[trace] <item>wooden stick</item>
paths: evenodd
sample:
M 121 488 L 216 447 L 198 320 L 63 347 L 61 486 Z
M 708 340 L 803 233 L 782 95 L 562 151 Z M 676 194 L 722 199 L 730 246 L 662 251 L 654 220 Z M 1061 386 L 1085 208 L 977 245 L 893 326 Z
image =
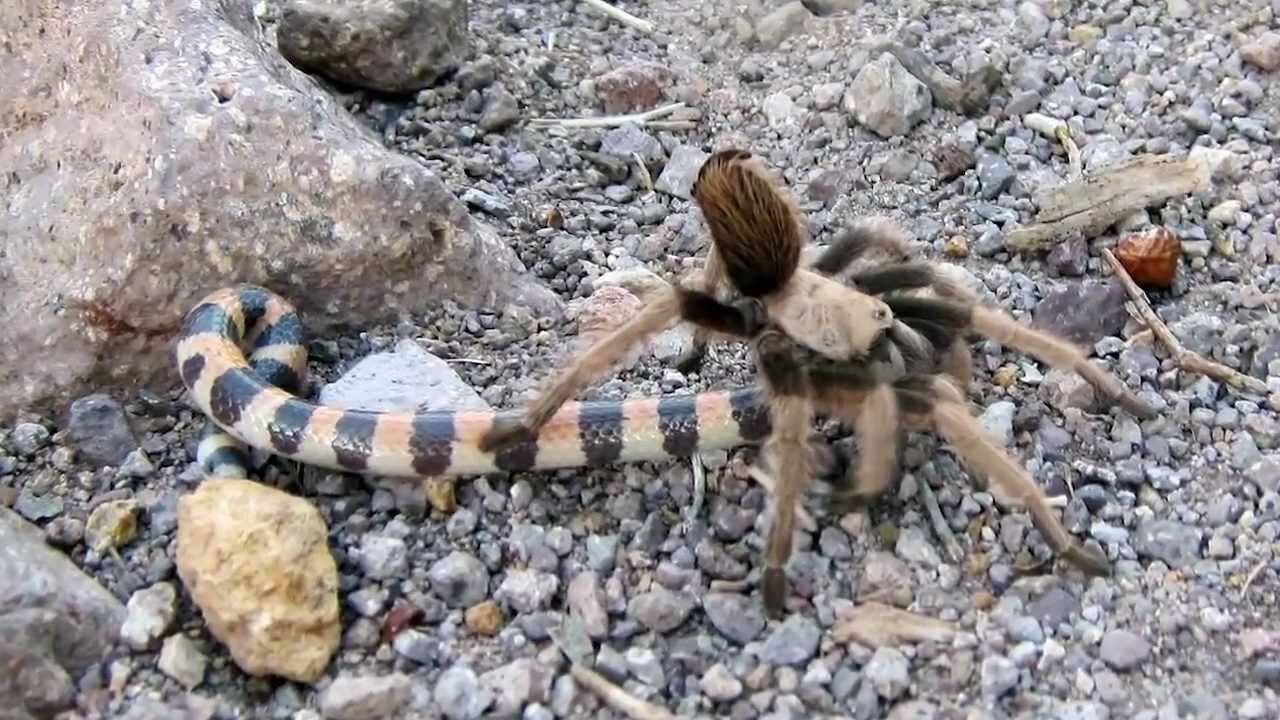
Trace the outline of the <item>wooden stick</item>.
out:
M 660 121 L 659 119 L 685 108 L 685 103 L 674 103 L 641 113 L 575 118 L 533 118 L 529 120 L 529 126 L 575 128 L 588 128 L 617 127 L 630 123 L 657 129 L 691 129 L 697 125 L 691 120 Z
M 1157 204 L 1172 197 L 1206 191 L 1211 187 L 1212 174 L 1207 164 L 1193 158 L 1168 155 L 1141 155 L 1098 172 L 1037 192 L 1035 200 L 1039 208 L 1036 224 L 1015 228 L 1007 235 L 1006 246 L 1015 251 L 1034 251 L 1046 249 L 1053 241 L 1078 230 L 1090 237 L 1099 233 L 1137 209 Z M 1055 128 L 1055 134 L 1062 143 L 1063 134 Z
M 1142 321 L 1152 330 L 1159 341 L 1168 349 L 1178 367 L 1186 371 L 1201 374 L 1224 383 L 1237 390 L 1265 396 L 1269 391 L 1266 383 L 1221 364 L 1208 359 L 1198 353 L 1186 349 L 1153 309 L 1145 293 L 1133 280 L 1120 262 L 1109 249 L 1103 249 L 1103 255 L 1130 296 Z
M 664 708 L 635 697 L 590 668 L 577 662 L 570 665 L 570 674 L 578 682 L 596 694 L 610 706 L 634 720 L 675 720 L 675 716 Z
M 586 5 L 613 18 L 623 24 L 642 33 L 648 34 L 654 32 L 655 27 L 652 23 L 636 17 L 614 6 L 608 4 L 602 0 L 580 0 Z
M 1070 179 L 1073 181 L 1079 180 L 1082 176 L 1082 160 L 1081 153 L 1078 146 L 1071 136 L 1069 127 L 1064 123 L 1056 127 L 1054 131 L 1055 137 L 1063 146 L 1067 154 L 1070 171 Z
M 964 560 L 964 552 L 948 525 L 941 511 L 937 498 L 927 480 L 920 479 L 918 485 L 920 490 L 921 498 L 935 534 L 943 544 L 952 562 L 958 564 Z

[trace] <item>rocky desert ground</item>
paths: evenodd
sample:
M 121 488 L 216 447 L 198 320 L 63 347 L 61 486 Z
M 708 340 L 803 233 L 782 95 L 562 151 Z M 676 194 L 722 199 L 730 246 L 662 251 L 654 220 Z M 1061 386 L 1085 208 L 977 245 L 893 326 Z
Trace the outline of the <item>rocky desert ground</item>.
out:
M 904 3 L 624 0 L 621 20 L 584 1 L 221 2 L 180 32 L 203 38 L 205 59 L 181 41 L 147 57 L 148 74 L 193 63 L 222 68 L 219 48 L 242 42 L 305 97 L 330 99 L 312 122 L 280 122 L 250 73 L 201 75 L 211 91 L 178 127 L 213 168 L 243 162 L 262 171 L 200 211 L 218 219 L 275 176 L 270 142 L 246 157 L 219 159 L 239 133 L 280 133 L 282 154 L 340 135 L 352 152 L 280 196 L 334 193 L 352 176 L 385 194 L 316 202 L 369 220 L 276 232 L 274 215 L 234 211 L 215 244 L 190 220 L 175 220 L 153 275 L 208 292 L 199 268 L 279 288 L 309 319 L 312 397 L 343 405 L 515 408 L 591 333 L 629 316 L 650 273 L 671 280 L 699 266 L 709 239 L 688 188 L 706 153 L 733 145 L 760 154 L 798 196 L 817 247 L 859 216 L 886 215 L 905 224 L 919 256 L 948 264 L 991 304 L 1083 346 L 1159 411 L 1145 422 L 1099 402 L 1086 383 L 993 341 L 974 340 L 973 407 L 987 429 L 1062 505 L 1067 529 L 1106 550 L 1114 575 L 1092 579 L 1058 566 L 1025 512 L 999 506 L 934 434 L 909 435 L 900 486 L 869 512 L 830 517 L 816 494 L 807 501 L 818 528 L 801 534 L 789 571 L 795 590 L 786 619 L 766 619 L 755 586 L 766 523 L 764 490 L 742 475 L 738 452 L 624 466 L 460 479 L 452 513 L 411 483 L 356 477 L 259 457 L 263 491 L 181 504 L 203 481 L 194 455 L 202 418 L 164 363 L 165 336 L 119 325 L 153 347 L 145 389 L 124 383 L 130 358 L 115 345 L 117 373 L 66 382 L 96 349 L 61 363 L 62 345 L 9 343 L 7 388 L 48 376 L 75 392 L 50 408 L 18 406 L 0 433 L 0 634 L 7 697 L 0 718 L 624 718 L 571 675 L 559 639 L 567 617 L 585 633 L 585 662 L 627 694 L 680 717 L 1175 719 L 1280 719 L 1280 3 L 1275 0 L 976 0 Z M 621 398 L 735 386 L 754 377 L 743 347 L 717 346 L 700 374 L 673 368 L 689 334 L 670 330 L 582 397 Z M 1088 212 L 1113 212 L 1105 222 L 1039 239 L 1052 190 L 1155 158 L 1167 163 L 1144 179 L 1137 205 L 1092 190 Z M 333 587 L 273 595 L 271 615 L 290 618 L 295 633 L 239 633 L 239 662 L 208 621 L 252 601 L 292 563 L 314 563 L 319 583 L 331 556 Z M 1146 296 L 1185 354 L 1152 335 L 1106 258 L 1140 237 L 1176 258 L 1174 279 Z M 420 270 L 391 247 L 400 216 L 428 212 L 468 228 L 438 270 Z M 179 521 L 234 534 L 247 515 L 271 511 L 282 517 L 278 535 L 247 534 L 236 556 L 176 550 Z M 112 2 L 111 44 L 126 58 L 147 36 L 123 31 L 138 4 Z M 492 281 L 451 280 L 451 268 L 487 268 L 470 247 L 493 250 Z M 30 278 L 28 246 L 15 244 L 0 277 Z M 33 183 L 18 169 L 4 187 L 16 218 Z M 74 17 L 34 2 L 36 22 L 0 25 L 14 33 Z M 384 313 L 383 297 L 456 292 Z M 5 115 L 14 138 L 50 117 Z M 848 430 L 824 423 L 830 442 L 857 452 Z M 202 609 L 179 573 L 214 588 Z M 695 462 L 711 487 L 694 509 Z M 287 162 L 300 179 L 314 164 L 300 152 Z M 1237 373 L 1212 377 L 1187 356 Z

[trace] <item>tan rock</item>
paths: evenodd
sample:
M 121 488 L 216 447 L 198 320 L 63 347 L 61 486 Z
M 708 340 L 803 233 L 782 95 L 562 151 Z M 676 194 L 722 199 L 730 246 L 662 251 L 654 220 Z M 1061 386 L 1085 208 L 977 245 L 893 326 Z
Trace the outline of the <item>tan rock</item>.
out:
M 321 676 L 340 641 L 337 567 L 327 544 L 327 528 L 319 512 L 305 500 L 248 480 L 210 478 L 194 492 L 181 498 L 178 505 L 177 572 L 201 610 L 212 635 L 227 646 L 234 660 L 245 673 L 262 676 L 273 675 L 308 684 Z
M 1256 39 L 1241 47 L 1241 56 L 1244 60 L 1265 70 L 1270 71 L 1280 69 L 1280 32 L 1269 31 L 1262 34 Z

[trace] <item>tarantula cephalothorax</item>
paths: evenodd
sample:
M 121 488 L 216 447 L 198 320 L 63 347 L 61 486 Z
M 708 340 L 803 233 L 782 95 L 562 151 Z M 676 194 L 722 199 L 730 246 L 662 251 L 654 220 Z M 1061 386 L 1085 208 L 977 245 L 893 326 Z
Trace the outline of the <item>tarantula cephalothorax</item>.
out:
M 923 262 L 892 263 L 851 275 L 852 287 L 835 279 L 857 258 L 876 245 L 890 245 L 901 232 L 885 222 L 859 222 L 834 241 L 808 268 L 800 265 L 805 233 L 797 204 L 759 160 L 744 150 L 724 150 L 711 155 L 700 170 L 692 192 L 707 221 L 712 241 L 699 290 L 672 285 L 649 301 L 638 315 L 591 346 L 530 405 L 519 424 L 496 428 L 481 444 L 488 451 L 536 432 L 561 405 L 619 360 L 633 344 L 679 321 L 690 321 L 699 330 L 691 363 L 698 363 L 710 334 L 750 340 L 755 363 L 769 399 L 772 431 L 761 451 L 774 496 L 774 512 L 766 543 L 761 595 L 769 612 L 781 613 L 786 596 L 785 563 L 789 558 L 799 502 L 813 475 L 808 441 L 814 415 L 823 414 L 852 424 L 859 438 L 859 458 L 835 496 L 844 500 L 869 500 L 883 493 L 895 478 L 900 434 L 904 429 L 935 429 L 954 445 L 959 456 L 986 476 L 992 492 L 1026 508 L 1051 548 L 1089 573 L 1106 573 L 1110 566 L 1102 552 L 1081 545 L 1061 525 L 1040 488 L 1021 466 L 991 443 L 964 401 L 971 366 L 963 335 L 972 331 L 1026 351 L 1053 365 L 1078 371 L 1107 398 L 1145 418 L 1155 414 L 1120 382 L 1066 341 L 1022 326 L 1005 313 L 981 306 Z M 725 280 L 740 299 L 723 303 L 714 295 Z

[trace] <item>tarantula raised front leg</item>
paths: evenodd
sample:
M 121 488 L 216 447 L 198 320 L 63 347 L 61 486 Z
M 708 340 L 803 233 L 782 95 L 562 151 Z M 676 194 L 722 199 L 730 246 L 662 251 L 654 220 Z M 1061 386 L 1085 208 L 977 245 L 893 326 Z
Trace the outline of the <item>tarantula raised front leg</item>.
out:
M 754 337 L 765 321 L 765 308 L 759 299 L 747 298 L 731 304 L 722 303 L 707 293 L 670 285 L 648 303 L 637 316 L 605 336 L 580 356 L 543 391 L 518 421 L 496 426 L 478 443 L 482 450 L 492 452 L 519 439 L 535 436 L 551 417 L 566 403 L 598 376 L 619 361 L 631 347 L 677 322 L 685 321 L 714 332 L 745 338 Z
M 696 324 L 693 330 L 690 348 L 677 358 L 675 364 L 677 369 L 686 374 L 699 371 L 704 362 L 712 330 Z M 708 249 L 707 258 L 698 281 L 701 291 L 713 297 L 719 298 L 721 292 L 726 285 L 722 263 L 714 245 Z

